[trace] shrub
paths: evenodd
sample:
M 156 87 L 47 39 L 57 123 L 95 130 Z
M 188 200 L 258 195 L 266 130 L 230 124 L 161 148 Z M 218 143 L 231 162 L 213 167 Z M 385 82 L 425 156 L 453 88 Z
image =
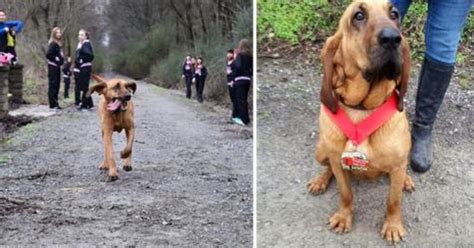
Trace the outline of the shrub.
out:
M 112 57 L 112 64 L 114 71 L 118 72 L 136 79 L 141 79 L 145 77 L 149 74 L 151 66 L 153 65 L 156 58 L 164 57 L 168 55 L 170 45 L 169 36 L 160 28 L 155 28 L 149 33 L 142 38 L 130 43 L 130 45 Z
M 259 33 L 259 42 L 263 39 L 271 39 L 275 38 L 289 42 L 292 44 L 297 44 L 306 41 L 314 42 L 323 39 L 333 32 L 337 26 L 337 21 L 343 9 L 343 6 L 347 6 L 348 0 L 341 1 L 346 4 L 338 5 L 329 4 L 327 0 L 307 0 L 285 1 L 259 0 L 257 2 L 258 10 L 257 29 Z
M 410 47 L 411 55 L 412 59 L 420 61 L 424 55 L 424 26 L 426 19 L 427 9 L 427 4 L 419 2 L 413 2 L 410 7 L 407 13 L 404 17 L 402 25 L 403 35 L 408 39 Z
M 234 34 L 234 38 L 233 42 L 237 43 L 239 37 L 252 37 L 253 35 L 253 8 L 249 8 L 243 7 L 245 8 L 240 9 L 239 13 L 235 19 L 234 24 L 233 32 Z M 253 39 L 248 39 L 251 40 Z
M 93 73 L 102 73 L 104 70 L 104 55 L 102 51 L 100 50 L 96 50 L 94 55 L 94 59 L 92 65 L 93 63 L 92 69 Z
M 167 57 L 159 58 L 155 61 L 155 64 L 151 67 L 150 78 L 150 82 L 159 86 L 167 88 L 177 87 L 181 79 L 183 58 L 187 55 L 182 49 L 173 49 L 168 55 Z

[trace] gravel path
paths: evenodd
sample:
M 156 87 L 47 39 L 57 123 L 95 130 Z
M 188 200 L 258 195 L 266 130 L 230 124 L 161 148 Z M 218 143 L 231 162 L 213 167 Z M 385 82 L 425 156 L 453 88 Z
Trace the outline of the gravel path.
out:
M 119 152 L 125 145 L 124 133 L 114 135 L 114 152 L 119 170 L 119 180 L 111 183 L 106 182 L 106 175 L 98 169 L 103 153 L 98 117 L 96 111 L 82 113 L 70 108 L 64 110 L 59 114 L 21 128 L 0 146 L 0 155 L 10 157 L 9 162 L 0 164 L 0 245 L 41 245 L 50 246 L 55 244 L 140 246 L 149 245 L 189 247 L 204 246 L 217 246 L 248 247 L 252 245 L 252 130 L 231 125 L 226 123 L 227 112 L 213 107 L 209 104 L 200 105 L 194 100 L 186 100 L 180 92 L 165 90 L 140 81 L 137 92 L 133 99 L 136 106 L 135 120 L 136 134 L 132 158 L 133 171 L 129 172 L 122 171 Z
M 380 235 L 386 209 L 386 200 L 388 196 L 388 181 L 386 177 L 374 182 L 353 180 L 354 204 L 354 215 L 352 231 L 348 234 L 337 235 L 328 230 L 327 223 L 331 214 L 336 211 L 339 203 L 339 194 L 334 179 L 324 195 L 314 196 L 308 193 L 306 186 L 315 173 L 321 171 L 314 158 L 316 140 L 318 135 L 319 89 L 320 76 L 315 68 L 306 66 L 297 60 L 259 60 L 258 89 L 258 124 L 257 155 L 258 159 L 257 182 L 257 243 L 259 247 L 383 247 L 387 245 Z M 434 150 L 435 161 L 431 170 L 423 175 L 408 171 L 415 181 L 416 191 L 411 194 L 405 193 L 403 201 L 404 222 L 408 232 L 406 239 L 398 246 L 403 247 L 474 247 L 474 166 L 472 153 L 474 149 L 474 91 L 472 83 L 469 89 L 461 89 L 456 78 L 450 86 L 434 130 L 435 139 Z M 414 97 L 418 76 L 416 72 L 410 81 L 409 95 L 407 103 L 410 120 L 414 107 Z M 469 76 L 474 79 L 473 68 L 459 69 Z M 420 67 L 414 67 L 413 71 L 418 71 Z

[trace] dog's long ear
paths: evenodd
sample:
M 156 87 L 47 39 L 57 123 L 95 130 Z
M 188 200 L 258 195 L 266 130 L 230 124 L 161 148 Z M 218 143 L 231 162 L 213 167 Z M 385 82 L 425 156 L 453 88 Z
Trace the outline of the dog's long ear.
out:
M 95 80 L 96 82 L 101 83 L 106 83 L 106 80 L 96 74 L 91 74 L 91 78 Z
M 101 82 L 99 83 L 98 83 L 89 88 L 89 89 L 86 95 L 88 97 L 90 97 L 92 93 L 96 92 L 100 95 L 104 93 L 104 92 L 107 87 L 106 83 L 102 82 Z
M 137 86 L 135 82 L 126 82 L 125 87 L 130 90 L 132 90 L 133 94 L 136 92 Z
M 400 112 L 403 111 L 404 107 L 404 103 L 403 101 L 407 91 L 410 74 L 411 61 L 409 45 L 405 38 L 403 38 L 402 43 L 402 55 L 403 61 L 400 80 L 397 86 L 399 93 L 397 108 Z
M 332 81 L 334 69 L 333 59 L 335 54 L 339 47 L 342 37 L 340 34 L 336 33 L 336 34 L 328 39 L 325 44 L 321 52 L 320 58 L 323 66 L 323 79 L 321 87 L 320 96 L 321 102 L 334 113 L 337 111 L 338 105 L 336 97 L 333 88 L 333 83 Z

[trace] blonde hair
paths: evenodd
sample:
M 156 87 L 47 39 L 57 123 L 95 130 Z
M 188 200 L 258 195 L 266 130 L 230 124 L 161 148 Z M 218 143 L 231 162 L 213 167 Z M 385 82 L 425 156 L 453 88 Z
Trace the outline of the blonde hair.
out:
M 49 38 L 48 44 L 52 44 L 50 43 L 55 42 L 59 44 L 60 46 L 61 44 L 60 39 L 59 41 L 56 37 L 56 33 L 61 30 L 60 29 L 59 27 L 54 27 L 51 31 L 50 40 Z
M 241 53 L 248 55 L 252 55 L 250 44 L 249 40 L 245 39 L 242 39 L 239 43 L 238 49 L 240 54 Z

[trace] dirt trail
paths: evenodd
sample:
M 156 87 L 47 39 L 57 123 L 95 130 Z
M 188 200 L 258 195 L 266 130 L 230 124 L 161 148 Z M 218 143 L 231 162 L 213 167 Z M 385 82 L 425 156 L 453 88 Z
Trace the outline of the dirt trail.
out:
M 136 106 L 135 120 L 136 130 L 131 173 L 122 170 L 118 152 L 125 146 L 124 134 L 114 134 L 114 152 L 119 170 L 119 181 L 107 183 L 105 174 L 97 169 L 103 155 L 97 111 L 79 112 L 70 107 L 57 115 L 24 127 L 11 135 L 9 140 L 0 146 L 10 158 L 9 162 L 0 165 L 0 245 L 51 245 L 55 244 L 140 246 L 151 245 L 188 247 L 205 246 L 252 246 L 252 145 L 251 130 L 226 124 L 227 112 L 213 110 L 207 105 L 202 105 L 186 99 L 175 91 L 168 91 L 139 81 L 137 92 L 133 99 Z
M 258 123 L 257 216 L 257 246 L 262 247 L 383 247 L 387 245 L 380 235 L 386 209 L 386 200 L 388 196 L 388 179 L 384 178 L 375 182 L 353 181 L 354 203 L 354 215 L 352 232 L 340 236 L 328 230 L 327 223 L 330 215 L 336 211 L 339 203 L 339 194 L 334 179 L 324 195 L 314 196 L 308 193 L 306 186 L 308 182 L 321 168 L 314 160 L 315 146 L 318 134 L 319 88 L 320 77 L 314 67 L 308 67 L 297 61 L 271 60 L 259 60 L 258 93 Z M 411 194 L 405 193 L 403 200 L 404 222 L 408 232 L 406 239 L 398 246 L 403 247 L 474 247 L 474 186 L 474 166 L 472 153 L 474 149 L 474 113 L 473 109 L 474 95 L 473 85 L 468 89 L 461 89 L 455 79 L 451 84 L 434 130 L 435 136 L 434 141 L 435 161 L 432 169 L 424 174 L 416 174 L 410 170 L 416 185 L 416 191 Z M 418 76 L 416 72 L 411 78 L 407 103 L 410 120 L 414 107 L 414 97 Z M 474 76 L 472 68 L 463 68 L 464 72 Z

